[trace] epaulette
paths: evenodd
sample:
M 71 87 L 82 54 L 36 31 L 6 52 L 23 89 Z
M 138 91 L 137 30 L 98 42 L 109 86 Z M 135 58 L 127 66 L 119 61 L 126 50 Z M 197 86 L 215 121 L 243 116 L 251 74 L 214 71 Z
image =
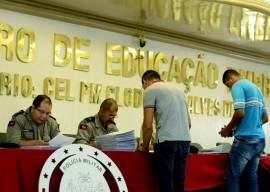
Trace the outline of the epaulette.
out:
M 93 117 L 88 117 L 84 119 L 86 122 L 94 122 L 95 121 L 95 117 L 91 116 Z
M 56 118 L 50 115 L 50 117 L 56 121 Z
M 111 123 L 112 124 L 116 125 L 117 124 L 113 121 L 109 120 L 107 124 Z
M 19 115 L 24 113 L 24 110 L 20 110 L 20 111 L 14 114 L 13 113 L 13 117 L 15 117 Z

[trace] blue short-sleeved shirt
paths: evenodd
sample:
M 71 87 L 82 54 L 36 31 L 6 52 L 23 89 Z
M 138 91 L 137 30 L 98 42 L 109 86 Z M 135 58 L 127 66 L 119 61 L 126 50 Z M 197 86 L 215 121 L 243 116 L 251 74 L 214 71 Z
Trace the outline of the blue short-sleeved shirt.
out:
M 239 124 L 237 125 L 236 130 L 235 136 L 246 136 L 258 138 L 265 138 L 265 134 L 263 129 L 262 126 L 262 115 L 267 113 L 265 102 L 263 96 L 261 92 L 257 86 L 246 79 L 242 79 L 233 84 L 233 85 L 231 90 L 233 99 L 234 106 L 234 110 L 239 109 L 244 109 L 245 113 L 244 117 L 243 118 Z

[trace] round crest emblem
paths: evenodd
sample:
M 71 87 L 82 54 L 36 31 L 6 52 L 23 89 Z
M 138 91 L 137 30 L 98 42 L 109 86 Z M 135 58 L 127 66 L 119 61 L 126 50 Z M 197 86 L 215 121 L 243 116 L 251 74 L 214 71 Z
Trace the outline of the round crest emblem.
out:
M 87 145 L 77 144 L 71 144 L 60 148 L 50 155 L 43 166 L 39 179 L 39 192 L 49 192 L 50 181 L 52 174 L 56 167 L 60 167 L 59 168 L 63 174 L 60 184 L 59 191 L 72 192 L 90 191 L 109 192 L 110 190 L 108 183 L 104 175 L 105 171 L 109 171 L 114 179 L 119 190 L 119 192 L 128 192 L 128 190 L 123 176 L 118 168 L 114 162 L 105 154 L 101 151 L 93 147 Z

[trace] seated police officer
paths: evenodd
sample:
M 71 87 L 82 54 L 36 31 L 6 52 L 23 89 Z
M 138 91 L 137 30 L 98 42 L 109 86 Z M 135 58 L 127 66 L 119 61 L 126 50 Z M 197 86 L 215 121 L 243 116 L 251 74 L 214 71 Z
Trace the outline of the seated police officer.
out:
M 87 144 L 91 146 L 96 147 L 95 138 L 97 136 L 105 135 L 109 133 L 115 132 L 119 131 L 114 121 L 114 118 L 117 117 L 118 106 L 115 100 L 111 98 L 108 98 L 101 103 L 99 111 L 96 115 L 89 117 L 86 118 L 81 121 L 78 127 L 78 130 L 76 139 L 74 143 Z
M 7 133 L 6 135 L 8 143 L 13 143 L 17 144 L 21 146 L 35 146 L 48 145 L 48 142 L 53 138 L 59 133 L 59 125 L 54 117 L 51 116 L 52 104 L 51 100 L 48 96 L 44 95 L 38 95 L 33 101 L 32 105 L 24 111 L 22 110 L 12 116 L 12 118 L 9 122 L 7 129 Z

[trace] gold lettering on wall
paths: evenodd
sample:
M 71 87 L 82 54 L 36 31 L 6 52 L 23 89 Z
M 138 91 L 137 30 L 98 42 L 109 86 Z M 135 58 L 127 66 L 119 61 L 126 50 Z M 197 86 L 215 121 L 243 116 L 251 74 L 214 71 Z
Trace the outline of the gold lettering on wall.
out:
M 4 90 L 6 90 L 6 95 L 11 95 L 11 81 L 12 79 L 10 74 L 5 72 L 2 72 L 0 75 L 1 75 L 0 82 L 0 94 L 2 95 L 4 94 Z
M 213 89 L 215 89 L 217 87 L 218 83 L 218 68 L 216 64 L 212 63 L 210 63 L 207 67 L 207 84 L 208 88 Z
M 13 94 L 14 96 L 18 96 L 19 90 L 19 74 L 14 74 L 14 93 Z
M 106 98 L 114 98 L 119 106 L 124 106 L 129 107 L 133 105 L 135 107 L 140 107 L 142 104 L 142 98 L 143 94 L 141 90 L 139 89 L 125 88 L 122 94 L 121 93 L 120 87 L 116 86 L 107 86 L 106 89 Z M 123 103 L 121 100 L 120 94 L 121 95 L 123 95 Z
M 253 41 L 260 41 L 269 40 L 270 30 L 270 23 L 269 18 L 266 14 L 249 9 L 235 6 L 224 3 L 223 2 L 197 1 L 196 2 L 189 0 L 170 0 L 172 1 L 164 0 L 140 0 L 140 9 L 149 14 L 147 15 L 153 15 L 162 18 L 172 19 L 175 21 L 181 22 L 181 15 L 183 21 L 189 25 L 198 25 L 198 31 L 202 33 L 206 33 L 212 28 L 217 29 L 224 30 L 228 29 L 228 36 L 231 35 L 242 38 L 249 39 Z M 126 5 L 130 4 L 134 4 L 135 0 L 125 0 Z
M 7 48 L 6 49 L 6 60 L 11 61 L 13 60 L 13 52 L 14 50 L 12 42 L 14 38 L 14 33 L 13 29 L 10 25 L 2 23 L 0 23 L 0 47 L 2 51 L 2 48 L 3 47 Z M 1 51 L 0 52 L 0 59 L 1 57 L 1 53 L 3 52 Z
M 179 21 L 181 16 L 181 5 L 182 5 L 181 1 L 177 0 L 172 0 L 172 4 L 173 8 L 172 11 L 173 9 L 173 18 L 175 21 Z
M 200 97 L 200 107 L 199 106 L 200 110 L 201 115 L 202 114 L 206 114 L 207 111 L 209 114 L 210 108 L 209 110 L 207 109 L 208 105 L 207 106 L 208 100 L 209 99 L 202 97 Z M 193 99 L 197 100 L 195 101 L 198 101 L 199 100 L 198 97 Z
M 65 81 L 66 85 L 66 100 L 69 101 L 74 101 L 75 99 L 75 97 L 71 96 L 71 92 L 70 94 L 71 91 L 70 86 L 71 88 L 71 83 L 69 79 L 66 79 L 66 83 Z
M 120 71 L 119 66 L 121 66 L 121 60 L 122 46 L 120 45 L 107 44 L 106 47 L 106 74 L 119 75 L 121 74 L 121 69 Z M 118 65 L 118 68 L 113 68 L 113 64 Z M 115 53 L 119 54 L 117 55 L 119 56 L 115 56 L 114 52 Z
M 210 7 L 208 2 L 203 2 L 199 4 L 199 20 L 200 24 L 199 29 L 200 32 L 205 32 L 205 27 L 208 17 Z
M 139 51 L 139 56 L 137 57 L 138 63 L 138 72 L 140 76 L 141 77 L 146 70 L 149 70 L 154 68 L 154 55 L 153 51 L 147 51 L 145 55 L 145 53 L 141 48 Z M 145 64 L 145 60 L 146 62 L 146 67 Z
M 54 59 L 53 64 L 54 66 L 58 66 L 62 67 L 66 66 L 70 63 L 72 54 L 72 48 L 71 43 L 68 37 L 64 35 L 58 34 L 54 34 Z
M 187 66 L 189 66 L 189 68 L 193 68 L 195 67 L 194 62 L 191 58 L 188 58 L 184 59 L 184 60 L 181 67 L 181 72 L 182 80 L 185 85 L 189 85 L 194 79 L 194 76 L 189 76 L 188 78 L 187 74 L 187 70 L 188 72 Z
M 55 83 L 55 98 L 59 100 L 66 100 L 71 101 L 75 100 L 75 97 L 71 96 L 70 93 L 70 80 L 61 78 L 56 78 Z
M 18 74 L 14 74 L 13 79 L 10 73 L 5 72 L 1 72 L 3 73 L 0 73 L 0 95 L 11 95 L 13 90 L 13 96 L 18 96 L 19 92 L 19 86 L 21 89 L 21 95 L 25 97 L 27 97 L 31 95 L 35 88 L 33 85 L 32 77 L 28 75 L 23 75 L 20 82 L 20 75 Z M 13 89 L 12 86 L 12 81 L 13 83 Z
M 161 80 L 162 79 L 164 80 L 168 78 L 168 72 L 166 71 L 160 72 L 160 65 L 161 63 L 166 64 L 168 64 L 168 60 L 166 54 L 164 53 L 158 53 L 155 58 L 154 65 L 154 70 L 158 72 L 161 76 Z
M 214 108 L 213 106 L 214 110 L 214 115 L 216 115 L 216 117 L 219 113 L 220 115 L 221 109 L 221 101 L 216 99 L 214 101 Z
M 266 23 L 267 25 L 267 20 L 268 16 L 265 16 L 267 15 L 261 13 L 257 13 L 255 21 L 255 30 L 254 28 L 255 38 L 254 36 L 255 41 L 264 41 L 265 39 L 265 32 L 267 27 Z
M 133 99 L 134 103 L 133 106 L 136 108 L 141 107 L 139 106 L 143 106 L 142 105 L 143 91 L 140 89 L 136 89 L 135 87 L 134 92 L 134 101 Z
M 137 52 L 134 48 L 128 47 L 124 47 L 123 64 L 122 72 L 122 76 L 126 77 L 130 77 L 134 76 L 136 72 L 137 60 L 136 61 L 137 56 Z M 129 67 L 130 65 L 130 69 Z
M 240 31 L 241 21 L 242 9 L 238 7 L 234 6 L 232 6 L 231 9 L 230 14 L 229 27 L 229 31 L 232 35 L 239 36 L 240 36 Z
M 53 65 L 56 66 L 64 67 L 68 65 L 71 61 L 72 53 L 72 47 L 70 39 L 66 36 L 61 34 L 54 34 L 54 58 Z M 86 51 L 81 50 L 81 46 L 89 46 L 91 42 L 90 40 L 77 37 L 75 37 L 74 40 L 74 44 L 73 69 L 76 70 L 85 71 L 89 71 L 90 69 L 89 65 L 83 64 L 81 62 L 81 58 L 84 59 L 89 59 L 90 57 L 90 53 Z
M 270 76 L 268 75 L 263 75 L 264 79 L 263 77 L 263 90 L 262 90 L 264 97 L 269 97 L 270 95 Z
M 210 9 L 209 16 L 209 20 L 210 26 L 212 26 L 214 28 L 220 28 L 221 17 L 223 8 L 223 4 L 216 3 L 212 3 Z
M 253 77 L 253 83 L 261 90 L 263 90 L 263 75 L 258 73 L 254 72 Z
M 231 117 L 232 116 L 234 111 L 233 108 L 233 102 L 229 101 L 223 101 L 223 116 L 226 117 Z
M 139 55 L 136 59 L 138 60 L 138 72 L 140 76 L 141 77 L 145 71 L 144 68 L 145 53 L 143 49 L 139 49 Z
M 162 18 L 164 18 L 168 17 L 170 1 L 164 0 L 157 0 L 156 3 L 156 7 L 158 16 Z
M 60 78 L 56 78 L 55 85 L 55 98 L 59 100 L 64 100 L 65 96 L 63 94 L 65 90 L 65 85 L 64 87 L 65 81 L 65 79 Z
M 116 87 L 112 86 L 107 86 L 106 89 L 106 98 L 116 98 L 117 93 L 116 92 Z M 120 105 L 121 107 L 121 103 L 119 106 L 119 103 L 117 102 L 120 102 L 115 99 L 119 107 Z
M 187 98 L 188 109 L 190 113 L 198 114 L 207 115 L 211 116 L 214 115 L 216 116 L 220 114 L 221 105 L 221 101 L 220 100 L 208 98 L 195 96 L 190 96 L 190 94 Z M 227 110 L 227 109 L 228 108 L 224 109 Z M 227 101 L 222 101 L 225 102 Z
M 101 96 L 102 84 L 98 84 L 90 83 L 80 82 L 80 101 L 83 102 L 84 100 L 84 96 L 87 95 L 88 95 L 88 102 L 91 103 L 100 103 L 101 99 Z
M 86 59 L 90 58 L 90 53 L 86 51 L 82 51 L 81 49 L 81 45 L 84 46 L 89 46 L 91 42 L 90 40 L 77 37 L 75 37 L 74 40 L 74 69 L 76 70 L 85 71 L 89 71 L 90 69 L 89 65 L 83 64 L 80 62 L 81 58 Z
M 53 86 L 55 86 L 54 79 L 50 77 L 46 77 L 44 80 L 43 86 L 43 90 L 44 94 L 50 96 L 48 97 L 53 97 L 54 95 L 54 91 L 50 88 Z
M 31 29 L 27 28 L 23 28 L 19 30 L 17 34 L 17 47 L 16 45 L 17 52 L 17 56 L 20 61 L 25 62 L 25 63 L 30 62 L 34 59 L 35 53 L 35 47 L 36 43 L 35 34 Z
M 51 97 L 55 97 L 55 99 L 60 100 L 74 101 L 75 99 L 75 97 L 71 96 L 70 92 L 71 92 L 70 86 L 71 87 L 70 81 L 69 79 L 57 78 L 53 79 L 52 77 L 46 77 L 44 80 L 43 93 Z
M 258 86 L 258 87 L 262 92 L 264 97 L 269 97 L 270 95 L 269 91 L 270 87 L 270 79 L 269 75 L 267 75 L 250 71 L 246 71 L 241 69 L 237 71 L 241 74 L 241 76 L 246 79 L 247 79 L 252 82 L 256 85 Z
M 130 88 L 125 88 L 124 91 L 124 105 L 128 107 L 132 105 L 132 89 Z
M 21 85 L 22 91 L 22 95 L 26 97 L 30 96 L 32 94 L 33 86 L 32 78 L 28 75 L 24 76 L 23 75 Z
M 199 54 L 198 57 L 199 61 L 197 66 L 195 75 L 188 75 L 195 67 L 194 61 L 190 58 L 186 58 L 180 62 L 179 57 L 173 55 L 170 63 L 169 70 L 167 66 L 166 66 L 169 62 L 166 54 L 162 52 L 156 54 L 154 61 L 153 58 L 154 55 L 152 51 L 145 52 L 141 49 L 138 50 L 139 54 L 137 52 L 134 48 L 125 47 L 118 45 L 107 44 L 106 74 L 120 75 L 121 67 L 122 65 L 122 76 L 127 77 L 135 77 L 137 70 L 140 76 L 147 70 L 151 69 L 157 71 L 161 75 L 161 79 L 170 82 L 174 81 L 178 83 L 183 83 L 190 88 L 191 84 L 194 83 L 194 86 L 198 86 L 200 82 L 203 88 L 207 86 L 211 89 L 215 89 L 218 84 L 218 66 L 214 63 L 209 63 L 207 66 L 207 70 L 205 70 L 205 65 L 203 60 L 206 56 L 203 54 Z M 138 71 L 136 68 L 138 65 Z
M 196 86 L 199 84 L 197 83 L 201 83 L 203 87 L 206 85 L 206 79 L 205 74 L 204 63 L 203 61 L 199 61 L 198 64 L 195 77 L 194 84 Z M 199 55 L 198 59 L 199 58 L 201 59 L 204 58 L 204 55 Z
M 172 59 L 170 67 L 168 76 L 167 81 L 169 82 L 173 81 L 174 77 L 177 83 L 181 83 L 182 82 L 181 79 L 182 81 L 181 76 L 181 68 L 180 64 L 179 59 L 177 56 L 173 56 Z

